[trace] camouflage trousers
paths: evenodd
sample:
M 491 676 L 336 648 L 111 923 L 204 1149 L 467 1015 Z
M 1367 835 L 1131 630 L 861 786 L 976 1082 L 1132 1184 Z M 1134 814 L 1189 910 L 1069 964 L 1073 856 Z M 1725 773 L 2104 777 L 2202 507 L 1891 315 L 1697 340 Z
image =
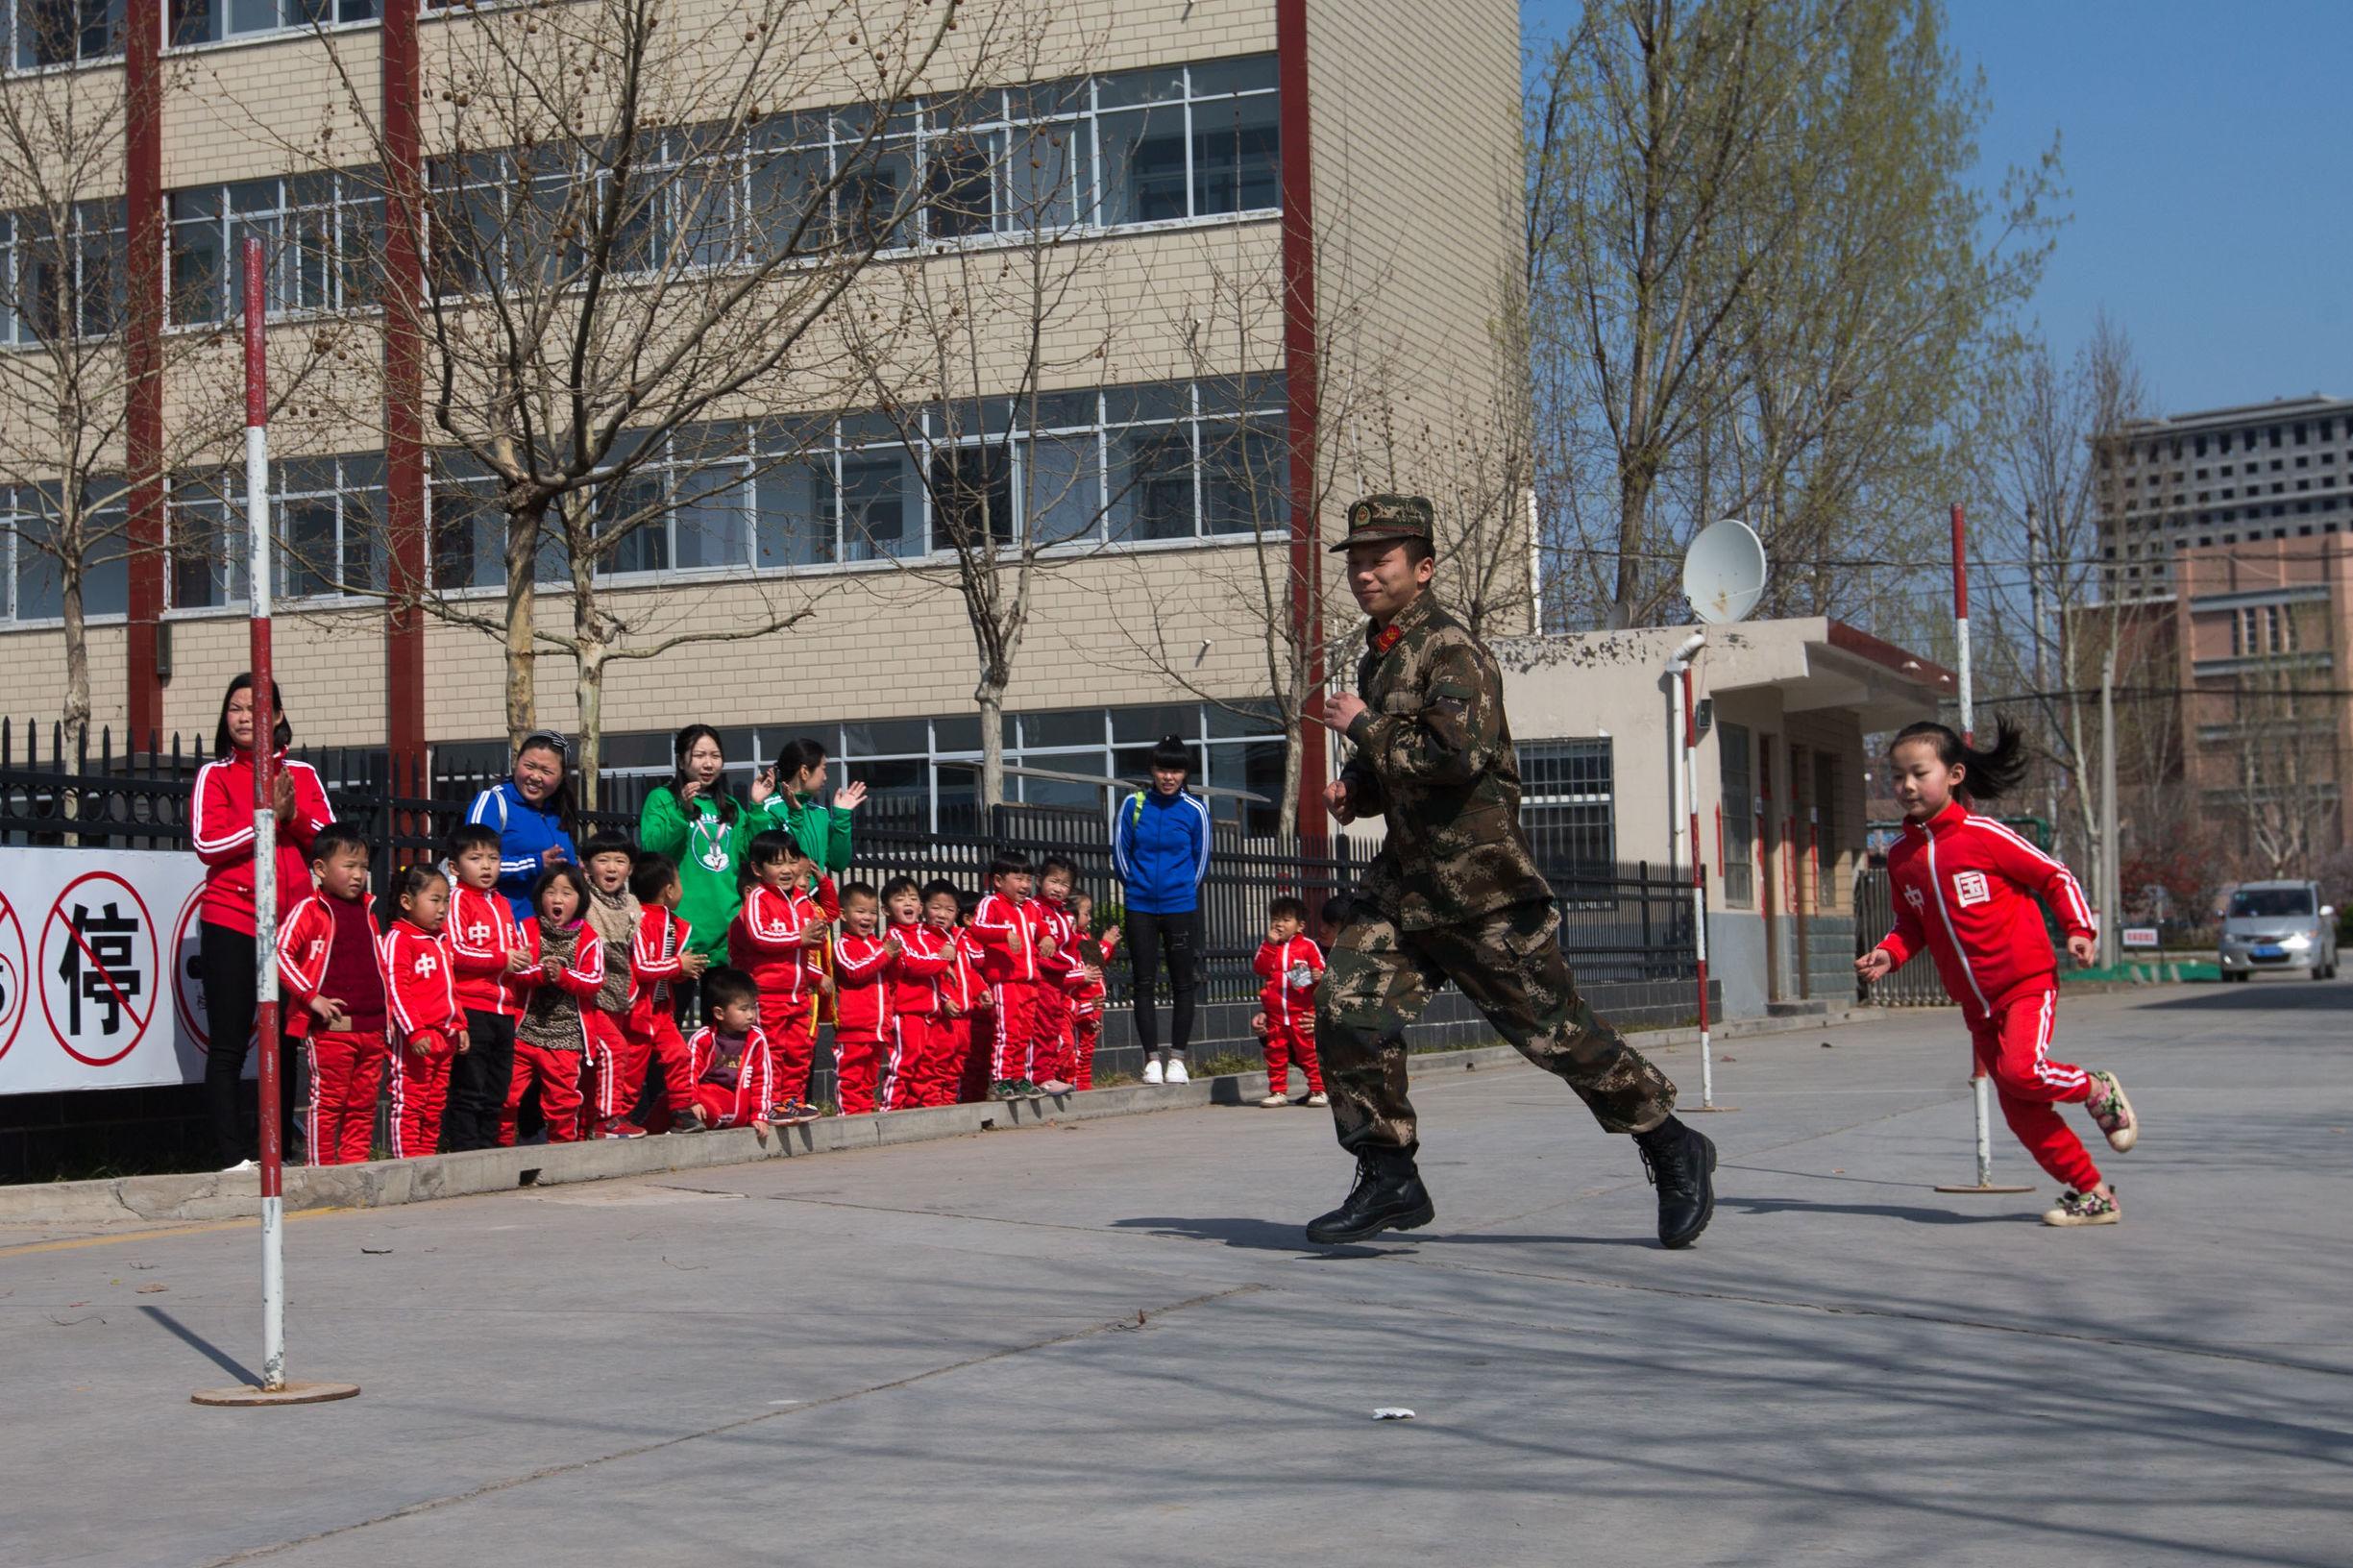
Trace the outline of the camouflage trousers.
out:
M 1548 902 L 1528 902 L 1456 925 L 1408 933 L 1379 913 L 1361 905 L 1337 937 L 1318 993 L 1316 1037 L 1340 1144 L 1355 1154 L 1385 1146 L 1411 1151 L 1417 1146 L 1416 1118 L 1409 1097 L 1404 1028 L 1418 1017 L 1437 990 L 1451 979 L 1507 1041 L 1536 1066 L 1558 1076 L 1584 1101 L 1605 1132 L 1635 1134 L 1658 1125 L 1674 1110 L 1676 1088 L 1655 1066 L 1627 1043 L 1580 995 L 1558 941 L 1558 912 Z

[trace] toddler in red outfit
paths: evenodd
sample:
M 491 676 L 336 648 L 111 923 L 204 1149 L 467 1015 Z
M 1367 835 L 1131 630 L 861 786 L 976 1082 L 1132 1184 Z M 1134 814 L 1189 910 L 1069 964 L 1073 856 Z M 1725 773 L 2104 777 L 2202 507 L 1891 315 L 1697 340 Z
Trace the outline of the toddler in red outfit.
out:
M 432 1154 L 438 1149 L 453 1063 L 468 1046 L 468 1023 L 455 991 L 453 954 L 445 928 L 451 892 L 449 882 L 436 868 L 412 866 L 396 872 L 386 893 L 391 919 L 380 945 L 392 1031 L 387 1057 L 392 1157 L 403 1158 Z
M 367 902 L 368 848 L 356 831 L 335 823 L 321 829 L 310 845 L 314 891 L 293 907 L 279 927 L 278 957 L 281 987 L 298 1005 L 289 1011 L 287 1034 L 306 1042 L 310 1065 L 306 1138 L 313 1164 L 355 1163 L 371 1159 L 376 1108 L 386 1066 L 387 1003 L 376 923 Z
M 1326 965 L 1318 943 L 1304 934 L 1308 907 L 1301 898 L 1286 895 L 1270 901 L 1268 934 L 1255 957 L 1254 970 L 1264 983 L 1261 997 L 1261 1009 L 1252 1025 L 1261 1038 L 1268 1071 L 1269 1094 L 1259 1103 L 1265 1108 L 1288 1107 L 1287 1087 L 1289 1066 L 1296 1061 L 1311 1089 L 1307 1106 L 1328 1106 L 1316 1053 L 1314 1030 L 1316 986 Z

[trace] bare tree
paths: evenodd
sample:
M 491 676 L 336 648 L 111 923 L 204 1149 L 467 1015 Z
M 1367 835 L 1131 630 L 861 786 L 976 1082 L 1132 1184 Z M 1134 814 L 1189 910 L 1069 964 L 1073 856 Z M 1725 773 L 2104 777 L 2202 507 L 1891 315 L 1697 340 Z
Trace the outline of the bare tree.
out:
M 386 181 L 387 223 L 407 226 L 427 266 L 422 298 L 388 289 L 386 306 L 424 345 L 429 438 L 437 440 L 431 580 L 418 600 L 429 615 L 496 636 L 504 649 L 510 740 L 535 723 L 535 658 L 551 649 L 573 660 L 584 786 L 596 778 L 605 672 L 697 642 L 750 638 L 791 626 L 809 612 L 809 595 L 749 570 L 797 559 L 817 523 L 785 480 L 827 436 L 821 420 L 771 414 L 840 408 L 858 381 L 842 350 L 905 318 L 868 270 L 877 253 L 908 242 L 928 201 L 904 111 L 954 93 L 993 54 L 985 26 L 947 49 L 963 7 L 736 0 L 714 8 L 668 0 L 596 0 L 576 6 L 537 4 L 455 18 L 427 78 L 429 166 L 420 202 Z M 694 590 L 647 589 L 615 600 L 608 576 L 699 566 L 743 587 L 756 606 L 743 618 L 697 615 Z M 361 75 L 341 61 L 348 104 L 378 169 L 396 166 Z M 551 586 L 570 593 L 570 626 L 542 625 L 535 598 Z M 465 590 L 502 585 L 495 614 Z

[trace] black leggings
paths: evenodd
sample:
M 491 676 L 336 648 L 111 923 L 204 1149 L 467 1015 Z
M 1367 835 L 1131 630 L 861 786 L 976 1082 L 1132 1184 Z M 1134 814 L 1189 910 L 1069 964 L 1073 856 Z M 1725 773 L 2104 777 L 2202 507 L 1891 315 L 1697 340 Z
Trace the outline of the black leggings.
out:
M 1164 957 L 1172 1000 L 1170 1052 L 1181 1057 L 1187 1050 L 1192 1027 L 1199 965 L 1200 918 L 1198 910 L 1165 915 L 1130 911 L 1126 917 L 1126 942 L 1130 955 L 1134 1024 L 1140 1044 L 1148 1057 L 1159 1048 L 1153 998 L 1157 969 Z
M 241 1080 L 245 1062 L 251 1046 L 257 1010 L 257 947 L 255 936 L 204 920 L 200 925 L 199 962 L 204 983 L 208 1039 L 204 1079 L 206 1097 L 221 1166 L 233 1165 L 257 1154 L 248 1109 L 252 1101 Z M 281 1149 L 290 1155 L 298 1075 L 298 1052 L 282 1040 L 280 1052 Z

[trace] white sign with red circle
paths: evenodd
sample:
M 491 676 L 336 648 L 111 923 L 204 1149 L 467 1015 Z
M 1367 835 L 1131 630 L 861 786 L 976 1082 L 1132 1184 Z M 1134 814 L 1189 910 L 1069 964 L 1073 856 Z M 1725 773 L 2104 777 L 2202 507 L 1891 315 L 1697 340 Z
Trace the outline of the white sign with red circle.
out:
M 184 852 L 0 847 L 0 1093 L 167 1085 L 202 1077 L 201 1015 L 183 994 L 195 936 L 191 915 L 205 873 L 195 855 Z M 158 910 L 182 916 L 182 930 L 159 929 Z

